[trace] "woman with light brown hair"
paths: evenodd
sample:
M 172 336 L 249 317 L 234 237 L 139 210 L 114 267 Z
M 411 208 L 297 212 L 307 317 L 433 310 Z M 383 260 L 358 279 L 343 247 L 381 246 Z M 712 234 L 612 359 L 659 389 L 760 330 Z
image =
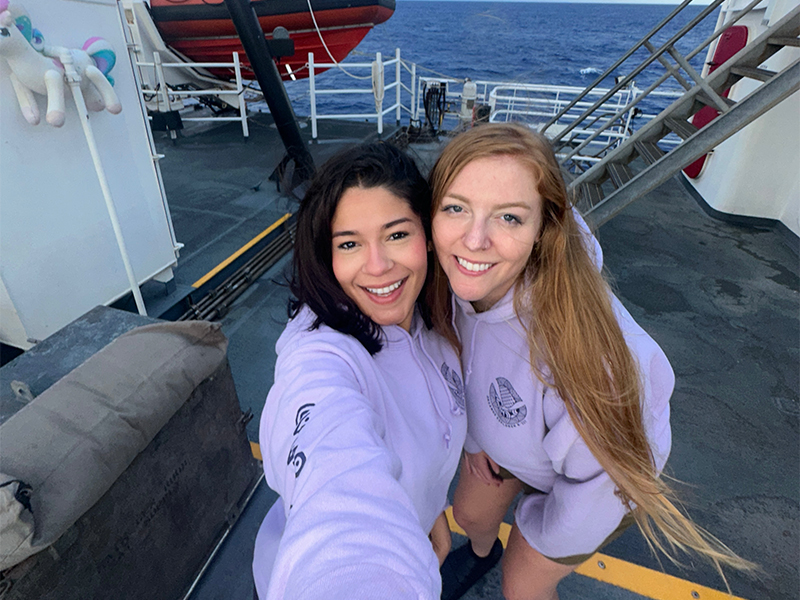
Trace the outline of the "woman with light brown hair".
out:
M 454 517 L 471 541 L 448 557 L 443 568 L 443 599 L 457 599 L 501 557 L 498 528 L 513 499 L 521 492 L 503 563 L 503 593 L 507 599 L 555 600 L 557 583 L 635 521 L 651 546 L 671 555 L 675 550 L 700 552 L 713 562 L 747 569 L 750 565 L 693 524 L 673 503 L 673 493 L 659 476 L 670 450 L 669 403 L 675 380 L 665 354 L 617 300 L 601 273 L 602 257 L 598 244 L 570 203 L 561 171 L 547 140 L 522 125 L 489 123 L 458 136 L 442 153 L 431 173 L 433 238 L 439 262 L 428 299 L 436 329 L 461 347 L 468 419 L 468 434 L 454 505 Z

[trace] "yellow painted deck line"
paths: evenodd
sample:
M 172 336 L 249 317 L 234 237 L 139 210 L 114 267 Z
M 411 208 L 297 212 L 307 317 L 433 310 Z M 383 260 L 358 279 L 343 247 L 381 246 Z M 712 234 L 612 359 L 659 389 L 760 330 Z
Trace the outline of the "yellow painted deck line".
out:
M 580 574 L 630 591 L 655 600 L 745 600 L 727 593 L 703 586 L 657 571 L 650 569 L 597 552 L 591 559 L 580 566 L 576 571 Z
M 452 506 L 448 506 L 446 510 L 446 515 L 448 522 L 451 531 L 460 535 L 466 536 L 466 532 L 458 525 L 454 519 Z M 503 548 L 507 546 L 509 534 L 510 534 L 511 527 L 508 523 L 502 522 L 498 536 L 501 541 Z
M 251 450 L 253 457 L 260 461 L 263 460 L 259 444 L 258 444 L 254 442 L 250 442 Z
M 591 559 L 577 568 L 576 573 L 638 594 L 656 600 L 745 600 L 711 588 L 703 586 L 660 572 L 597 552 Z M 454 521 L 451 507 L 447 507 L 446 514 L 451 531 L 465 536 L 464 530 Z M 505 549 L 511 527 L 508 523 L 502 523 L 498 535 Z
M 205 275 L 192 284 L 192 287 L 198 288 L 207 282 L 249 249 L 291 217 L 291 213 L 287 213 L 280 218 L 259 234 L 219 264 Z
M 746 600 L 727 593 L 703 586 L 657 571 L 597 552 L 591 559 L 578 567 L 576 573 L 638 594 L 654 600 Z M 451 532 L 466 536 L 464 530 L 454 521 L 452 507 L 447 507 L 446 515 Z M 511 527 L 508 523 L 502 523 L 498 535 L 504 548 L 506 548 Z M 250 442 L 252 453 L 255 458 L 263 460 L 259 444 Z

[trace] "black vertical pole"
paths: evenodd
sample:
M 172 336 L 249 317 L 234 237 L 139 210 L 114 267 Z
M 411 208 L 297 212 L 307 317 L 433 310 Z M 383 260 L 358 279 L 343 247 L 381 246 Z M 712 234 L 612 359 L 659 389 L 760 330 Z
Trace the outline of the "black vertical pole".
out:
M 294 181 L 299 183 L 310 178 L 315 170 L 313 160 L 301 137 L 291 104 L 282 81 L 267 44 L 255 12 L 248 0 L 224 0 L 244 49 L 274 120 L 289 157 L 295 161 Z

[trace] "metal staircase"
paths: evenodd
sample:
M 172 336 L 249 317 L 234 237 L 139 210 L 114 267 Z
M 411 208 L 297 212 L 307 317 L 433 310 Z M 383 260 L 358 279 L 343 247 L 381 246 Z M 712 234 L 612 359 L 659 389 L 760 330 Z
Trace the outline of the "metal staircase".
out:
M 796 7 L 705 78 L 698 74 L 689 61 L 763 1 L 755 0 L 692 51 L 683 57 L 675 48 L 675 43 L 724 1 L 715 0 L 658 48 L 653 43 L 652 38 L 692 1 L 686 0 L 627 53 L 546 124 L 541 130 L 561 131 L 552 137 L 560 162 L 569 175 L 569 187 L 577 201 L 578 208 L 596 226 L 600 226 L 632 202 L 655 188 L 789 96 L 800 88 L 800 58 L 776 73 L 762 68 L 761 64 L 786 46 L 800 47 L 800 6 Z M 686 90 L 682 96 L 625 140 L 596 150 L 597 138 L 607 129 L 618 125 L 626 114 L 671 76 Z M 595 114 L 605 101 L 656 60 L 666 71 L 639 96 L 612 116 Z M 651 54 L 576 119 L 564 125 L 564 115 L 603 80 L 642 47 Z M 743 77 L 763 82 L 751 93 L 736 103 L 726 98 L 724 92 Z M 717 117 L 699 129 L 688 120 L 706 105 L 720 111 Z M 670 150 L 666 146 L 664 138 L 674 133 L 679 139 Z M 591 132 L 579 133 L 586 130 L 585 123 L 592 123 Z

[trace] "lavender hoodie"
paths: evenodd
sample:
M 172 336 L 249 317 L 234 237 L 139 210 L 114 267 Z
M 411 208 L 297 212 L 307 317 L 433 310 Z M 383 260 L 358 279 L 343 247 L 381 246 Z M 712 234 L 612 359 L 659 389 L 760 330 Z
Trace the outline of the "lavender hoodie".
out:
M 308 332 L 314 316 L 307 307 L 289 323 L 275 346 L 278 354 L 274 382 L 261 417 L 260 437 L 267 483 L 282 496 L 265 519 L 256 542 L 253 571 L 260 599 L 325 598 L 434 599 L 441 595 L 438 562 L 427 535 L 447 503 L 447 489 L 456 470 L 466 431 L 463 389 L 458 359 L 448 343 L 425 327 L 415 314 L 410 335 L 398 326 L 384 327 L 384 347 L 372 357 L 356 339 L 323 326 Z
M 463 345 L 462 364 L 464 370 L 469 430 L 464 450 L 473 453 L 483 451 L 522 481 L 544 493 L 525 495 L 516 508 L 515 520 L 523 536 L 532 547 L 547 557 L 558 558 L 593 552 L 619 524 L 627 509 L 614 493 L 616 487 L 579 435 L 557 390 L 541 382 L 532 372 L 526 335 L 513 307 L 513 289 L 490 310 L 477 314 L 470 303 L 456 298 L 455 324 Z M 674 375 L 665 354 L 655 342 L 633 319 L 616 297 L 612 297 L 613 308 L 627 343 L 639 366 L 643 392 L 643 411 L 646 430 L 657 468 L 662 470 L 670 450 L 669 400 L 674 386 Z M 601 250 L 581 220 L 589 251 L 599 268 L 602 263 Z

